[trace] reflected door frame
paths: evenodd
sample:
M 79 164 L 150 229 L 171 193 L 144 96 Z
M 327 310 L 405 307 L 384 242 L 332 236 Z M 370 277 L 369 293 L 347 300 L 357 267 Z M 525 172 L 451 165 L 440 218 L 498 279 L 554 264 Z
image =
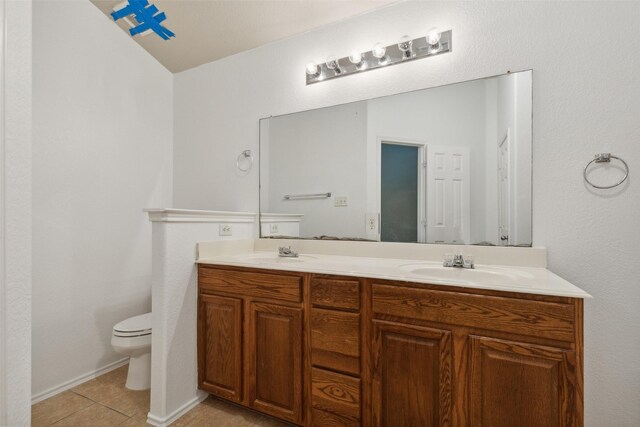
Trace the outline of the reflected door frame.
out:
M 418 232 L 417 243 L 426 243 L 426 229 L 427 225 L 426 218 L 426 156 L 428 145 L 426 141 L 420 140 L 396 137 L 386 137 L 378 136 L 376 149 L 377 159 L 377 168 L 376 172 L 377 184 L 376 196 L 377 194 L 377 210 L 379 217 L 379 235 L 382 236 L 382 222 L 381 218 L 382 200 L 381 194 L 382 188 L 382 145 L 385 144 L 418 147 L 418 152 L 419 164 L 415 166 L 418 168 L 418 211 L 417 215 L 418 219 L 417 228 Z
M 498 141 L 497 153 L 498 159 L 498 246 L 509 246 L 511 238 L 511 233 L 514 228 L 512 221 L 512 197 L 511 193 L 512 169 L 511 161 L 510 157 L 511 153 L 511 129 L 508 127 L 505 133 Z

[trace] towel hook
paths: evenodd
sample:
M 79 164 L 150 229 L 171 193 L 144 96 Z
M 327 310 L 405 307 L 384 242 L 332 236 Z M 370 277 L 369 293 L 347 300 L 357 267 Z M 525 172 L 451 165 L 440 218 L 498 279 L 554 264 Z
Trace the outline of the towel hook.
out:
M 242 172 L 247 172 L 252 168 L 253 164 L 253 157 L 251 151 L 252 150 L 244 150 L 239 154 L 237 158 L 236 165 L 237 169 L 241 171 Z M 241 161 L 248 159 L 248 166 L 244 167 L 244 169 L 241 165 Z
M 586 164 L 583 170 L 583 176 L 586 182 L 593 187 L 597 189 L 610 189 L 616 187 L 620 185 L 628 178 L 629 172 L 629 166 L 623 159 L 613 155 L 610 153 L 599 153 L 594 156 L 594 158 Z M 624 166 L 625 170 L 625 174 L 621 180 L 616 183 L 612 185 L 604 186 L 595 185 L 589 180 L 587 175 L 587 171 L 590 165 L 594 163 L 610 163 L 611 159 L 615 159 L 621 162 Z

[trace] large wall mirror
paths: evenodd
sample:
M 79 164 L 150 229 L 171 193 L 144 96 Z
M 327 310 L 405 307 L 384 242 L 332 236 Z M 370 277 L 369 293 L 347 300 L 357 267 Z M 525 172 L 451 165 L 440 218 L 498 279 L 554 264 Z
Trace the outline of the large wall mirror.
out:
M 531 246 L 532 71 L 519 72 L 264 119 L 260 121 L 260 204 L 262 237 L 286 237 L 508 246 Z

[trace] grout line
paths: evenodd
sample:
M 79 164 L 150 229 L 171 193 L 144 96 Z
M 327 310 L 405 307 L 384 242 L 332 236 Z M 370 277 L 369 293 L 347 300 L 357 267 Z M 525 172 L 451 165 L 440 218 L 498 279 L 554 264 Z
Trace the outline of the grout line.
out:
M 99 403 L 94 400 L 90 398 L 72 390 L 67 390 L 70 392 L 77 395 L 78 396 L 82 397 L 91 401 L 95 403 Z
M 129 416 L 129 415 L 122 412 L 114 408 L 109 407 L 103 404 L 100 405 L 103 406 L 108 409 L 114 411 L 123 415 L 129 418 L 133 418 L 133 416 Z
M 59 419 L 48 425 L 49 426 L 53 426 L 63 420 L 70 417 L 71 416 L 78 413 L 79 412 L 91 407 L 95 405 L 95 401 L 93 404 L 89 405 L 86 407 L 78 410 Z

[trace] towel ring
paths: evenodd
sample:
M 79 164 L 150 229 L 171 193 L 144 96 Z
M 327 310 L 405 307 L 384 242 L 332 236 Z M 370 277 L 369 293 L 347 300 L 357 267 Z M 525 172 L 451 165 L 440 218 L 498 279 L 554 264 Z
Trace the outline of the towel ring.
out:
M 253 162 L 253 157 L 251 151 L 252 150 L 245 150 L 239 154 L 237 158 L 236 165 L 237 169 L 241 171 L 242 172 L 247 172 L 252 168 Z M 241 166 L 241 162 L 246 159 L 249 159 L 248 166 L 244 168 Z
M 629 172 L 629 167 L 627 163 L 622 159 L 609 153 L 599 153 L 594 156 L 594 159 L 588 162 L 584 168 L 583 172 L 583 176 L 586 182 L 593 187 L 597 189 L 610 189 L 616 187 L 620 185 L 628 178 Z M 609 163 L 611 159 L 615 159 L 621 162 L 624 166 L 625 170 L 625 174 L 622 179 L 618 182 L 612 185 L 606 186 L 601 186 L 593 184 L 587 177 L 587 171 L 589 167 L 592 163 Z

